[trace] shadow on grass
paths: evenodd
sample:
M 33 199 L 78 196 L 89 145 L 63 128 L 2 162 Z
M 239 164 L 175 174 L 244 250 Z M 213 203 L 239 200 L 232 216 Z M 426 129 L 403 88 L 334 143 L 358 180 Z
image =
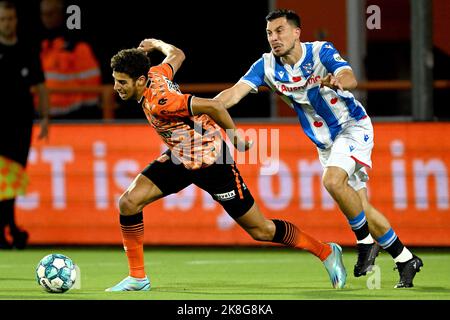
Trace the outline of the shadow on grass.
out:
M 417 291 L 431 292 L 436 293 L 445 293 L 449 294 L 448 298 L 446 299 L 450 299 L 450 290 L 449 288 L 442 287 L 424 286 L 415 286 L 413 289 Z M 405 290 L 405 289 L 399 289 L 401 290 Z
M 0 281 L 32 281 L 29 277 L 17 278 L 13 278 L 7 277 L 9 278 L 0 278 Z
M 360 289 L 352 289 L 338 290 L 331 288 L 324 288 L 309 286 L 302 287 L 284 286 L 261 286 L 261 284 L 247 284 L 227 283 L 215 284 L 212 286 L 209 284 L 199 285 L 199 283 L 184 283 L 171 286 L 159 286 L 152 288 L 153 292 L 161 294 L 169 294 L 192 295 L 215 296 L 228 296 L 232 297 L 241 296 L 258 296 L 263 300 L 279 297 L 284 300 L 288 297 L 294 299 L 308 299 L 310 295 L 314 299 L 341 299 L 346 297 L 341 293 L 356 291 Z

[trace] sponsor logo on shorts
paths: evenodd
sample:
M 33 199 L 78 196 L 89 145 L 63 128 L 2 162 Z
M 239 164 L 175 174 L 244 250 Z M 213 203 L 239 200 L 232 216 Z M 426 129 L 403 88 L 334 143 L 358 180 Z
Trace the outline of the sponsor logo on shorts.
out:
M 224 193 L 216 194 L 214 194 L 217 200 L 224 201 L 230 200 L 236 197 L 236 193 L 233 189 L 232 191 Z

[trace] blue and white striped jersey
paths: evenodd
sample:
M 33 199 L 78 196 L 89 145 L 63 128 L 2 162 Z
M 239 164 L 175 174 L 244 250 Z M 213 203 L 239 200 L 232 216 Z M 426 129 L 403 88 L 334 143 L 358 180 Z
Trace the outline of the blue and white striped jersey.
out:
M 252 87 L 252 92 L 257 92 L 259 86 L 266 86 L 279 95 L 290 106 L 296 111 L 300 122 L 305 133 L 319 148 L 326 149 L 330 147 L 337 135 L 354 122 L 367 117 L 366 111 L 359 101 L 354 98 L 353 94 L 348 91 L 334 90 L 325 86 L 321 88 L 319 80 L 330 73 L 335 75 L 344 69 L 351 69 L 350 65 L 341 57 L 339 53 L 330 42 L 302 42 L 303 55 L 295 65 L 283 64 L 280 58 L 274 56 L 272 52 L 263 54 L 262 58 L 256 61 L 240 80 Z

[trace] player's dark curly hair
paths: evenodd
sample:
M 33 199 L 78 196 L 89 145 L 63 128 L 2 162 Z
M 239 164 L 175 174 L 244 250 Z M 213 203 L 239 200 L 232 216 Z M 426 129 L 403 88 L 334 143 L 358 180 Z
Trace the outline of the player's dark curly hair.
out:
M 133 48 L 131 49 L 125 49 L 120 51 L 115 55 L 111 59 L 111 67 L 114 72 L 118 72 L 126 74 L 134 80 L 138 79 L 139 77 L 143 75 L 147 78 L 147 75 L 151 65 L 150 59 L 144 51 Z
M 278 18 L 285 17 L 287 21 L 295 26 L 300 28 L 301 26 L 301 21 L 300 17 L 297 13 L 292 10 L 284 9 L 277 9 L 275 10 L 270 12 L 266 17 L 266 21 L 270 21 L 274 20 Z

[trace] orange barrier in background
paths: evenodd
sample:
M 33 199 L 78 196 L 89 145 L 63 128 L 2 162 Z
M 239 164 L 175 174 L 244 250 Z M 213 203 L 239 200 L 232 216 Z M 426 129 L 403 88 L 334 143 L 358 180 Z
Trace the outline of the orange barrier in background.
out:
M 153 129 L 146 124 L 106 124 L 64 125 L 52 125 L 49 141 L 38 141 L 36 127 L 28 168 L 30 182 L 27 195 L 18 200 L 17 222 L 30 232 L 30 244 L 121 244 L 117 205 L 118 198 L 137 173 L 162 152 L 163 144 Z M 375 147 L 372 160 L 374 167 L 370 172 L 369 192 L 373 204 L 386 215 L 403 242 L 410 245 L 450 246 L 449 174 L 450 166 L 450 123 L 376 123 L 375 128 Z M 268 218 L 287 219 L 323 241 L 335 241 L 345 245 L 353 245 L 355 241 L 346 220 L 320 184 L 321 169 L 315 148 L 296 124 L 239 125 L 249 133 L 257 134 L 258 140 L 250 154 L 245 155 L 246 164 L 238 164 L 241 173 L 260 207 Z M 257 244 L 231 220 L 209 195 L 192 185 L 176 195 L 169 196 L 150 205 L 144 210 L 145 224 L 145 240 L 146 244 L 195 245 L 216 245 Z M 279 152 L 279 161 L 260 163 L 277 157 Z M 266 152 L 263 141 L 269 141 Z

